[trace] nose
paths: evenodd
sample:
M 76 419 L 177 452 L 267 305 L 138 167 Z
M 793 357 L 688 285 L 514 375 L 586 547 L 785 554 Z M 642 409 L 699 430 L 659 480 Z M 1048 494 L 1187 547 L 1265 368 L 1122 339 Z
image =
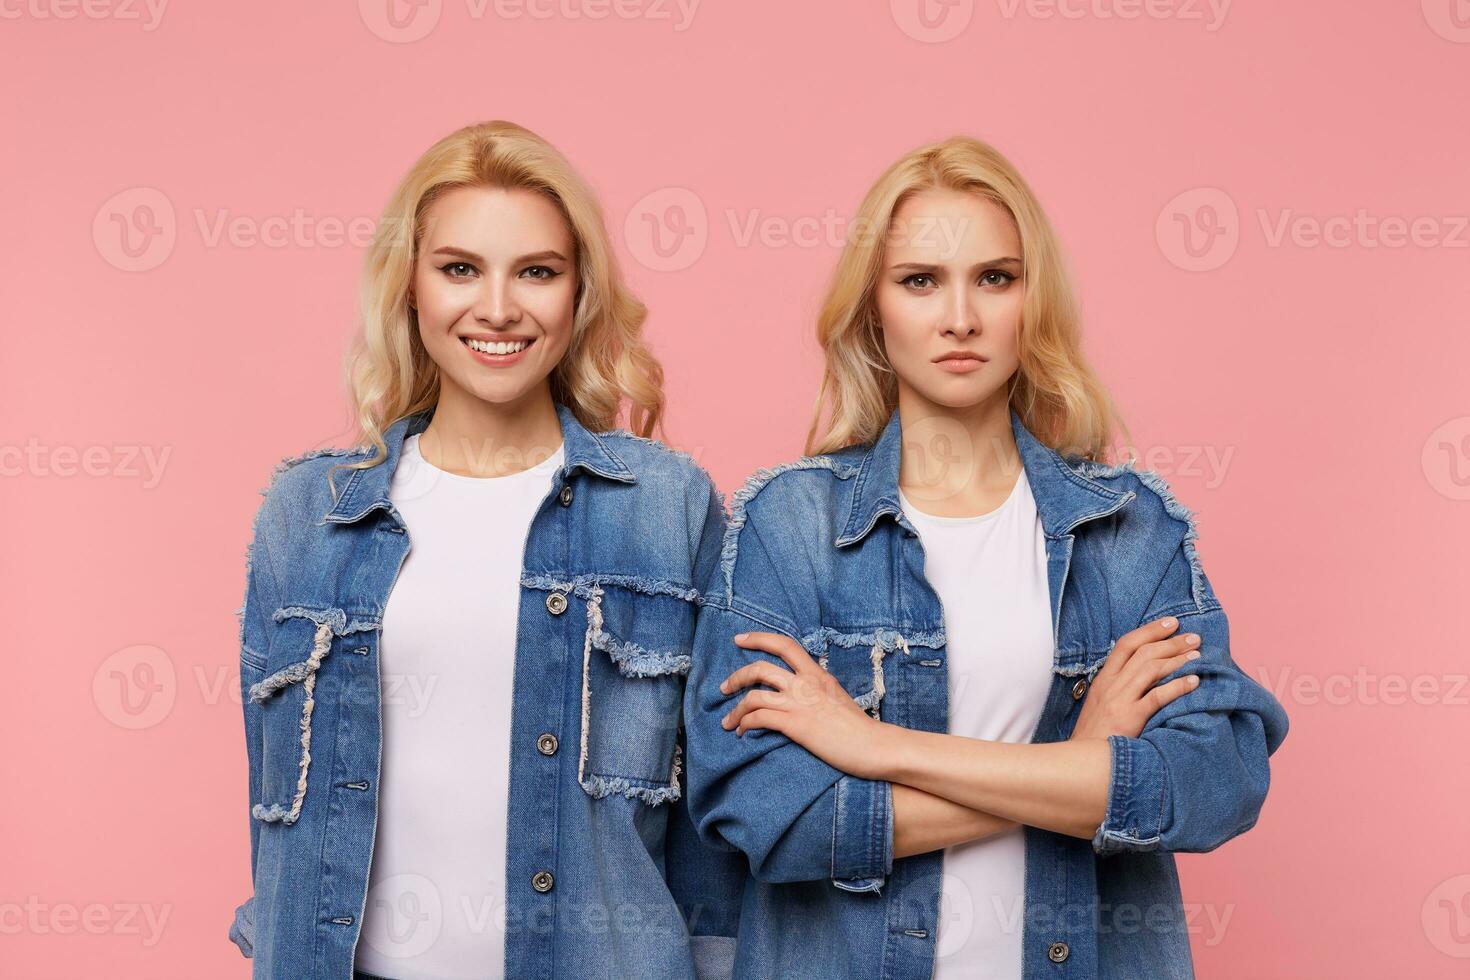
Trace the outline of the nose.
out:
M 960 340 L 967 339 L 981 330 L 978 314 L 967 289 L 951 289 L 945 308 L 943 332 L 945 336 Z
M 499 329 L 518 322 L 521 317 L 521 310 L 510 284 L 497 278 L 486 277 L 472 312 L 477 321 L 493 329 Z

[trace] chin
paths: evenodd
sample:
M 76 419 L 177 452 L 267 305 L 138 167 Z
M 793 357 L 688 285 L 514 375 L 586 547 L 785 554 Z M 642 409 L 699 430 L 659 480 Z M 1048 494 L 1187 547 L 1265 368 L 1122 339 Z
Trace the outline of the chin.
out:
M 919 392 L 927 399 L 937 405 L 950 409 L 967 409 L 983 403 L 995 393 L 995 387 L 990 385 L 983 386 L 958 384 L 937 386 L 930 390 Z
M 534 385 L 528 381 L 522 382 L 516 379 L 504 379 L 498 383 L 492 384 L 480 384 L 467 389 L 480 400 L 495 404 L 503 404 L 515 402 L 527 393 Z

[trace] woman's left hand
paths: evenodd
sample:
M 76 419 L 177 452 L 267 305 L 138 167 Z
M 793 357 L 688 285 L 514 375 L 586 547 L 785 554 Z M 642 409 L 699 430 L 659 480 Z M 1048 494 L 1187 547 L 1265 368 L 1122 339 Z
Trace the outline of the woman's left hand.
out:
M 785 663 L 785 667 L 760 659 L 733 671 L 719 687 L 725 695 L 760 684 L 772 689 L 749 691 L 721 721 L 723 727 L 742 736 L 749 729 L 765 729 L 781 733 L 836 769 L 861 778 L 876 778 L 877 762 L 887 724 L 867 714 L 832 675 L 822 668 L 795 639 L 768 631 L 737 634 L 735 641 L 741 648 L 769 652 Z

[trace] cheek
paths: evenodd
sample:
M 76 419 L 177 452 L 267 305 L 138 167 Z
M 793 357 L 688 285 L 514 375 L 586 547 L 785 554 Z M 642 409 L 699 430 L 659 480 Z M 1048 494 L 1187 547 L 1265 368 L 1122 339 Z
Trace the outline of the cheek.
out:
M 897 363 L 907 360 L 910 352 L 916 349 L 928 332 L 928 327 L 924 320 L 923 311 L 919 304 L 912 302 L 913 297 L 887 289 L 880 289 L 875 304 L 882 330 L 884 344 L 891 361 Z
M 420 271 L 414 277 L 414 295 L 421 326 L 433 326 L 453 321 L 456 315 L 451 308 L 452 294 L 446 290 L 442 281 L 433 275 Z
M 996 306 L 988 320 L 992 341 L 998 349 L 1014 354 L 1017 349 L 1023 316 L 1023 295 L 1005 295 Z
M 575 311 L 576 285 L 565 276 L 558 279 L 555 283 L 538 287 L 527 300 L 527 308 L 533 311 L 536 320 L 551 338 L 560 341 L 569 339 Z

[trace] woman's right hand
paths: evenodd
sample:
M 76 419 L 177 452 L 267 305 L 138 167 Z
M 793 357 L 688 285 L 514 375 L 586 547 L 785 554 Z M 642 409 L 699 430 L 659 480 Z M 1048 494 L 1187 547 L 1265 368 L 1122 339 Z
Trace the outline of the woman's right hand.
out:
M 1191 673 L 1160 685 L 1156 683 L 1181 666 L 1200 656 L 1198 635 L 1190 633 L 1172 636 L 1179 624 L 1174 617 L 1166 617 L 1143 625 L 1119 638 L 1110 654 L 1089 685 L 1078 722 L 1070 739 L 1106 738 L 1112 734 L 1137 738 L 1149 720 L 1160 708 L 1199 686 L 1199 677 Z

